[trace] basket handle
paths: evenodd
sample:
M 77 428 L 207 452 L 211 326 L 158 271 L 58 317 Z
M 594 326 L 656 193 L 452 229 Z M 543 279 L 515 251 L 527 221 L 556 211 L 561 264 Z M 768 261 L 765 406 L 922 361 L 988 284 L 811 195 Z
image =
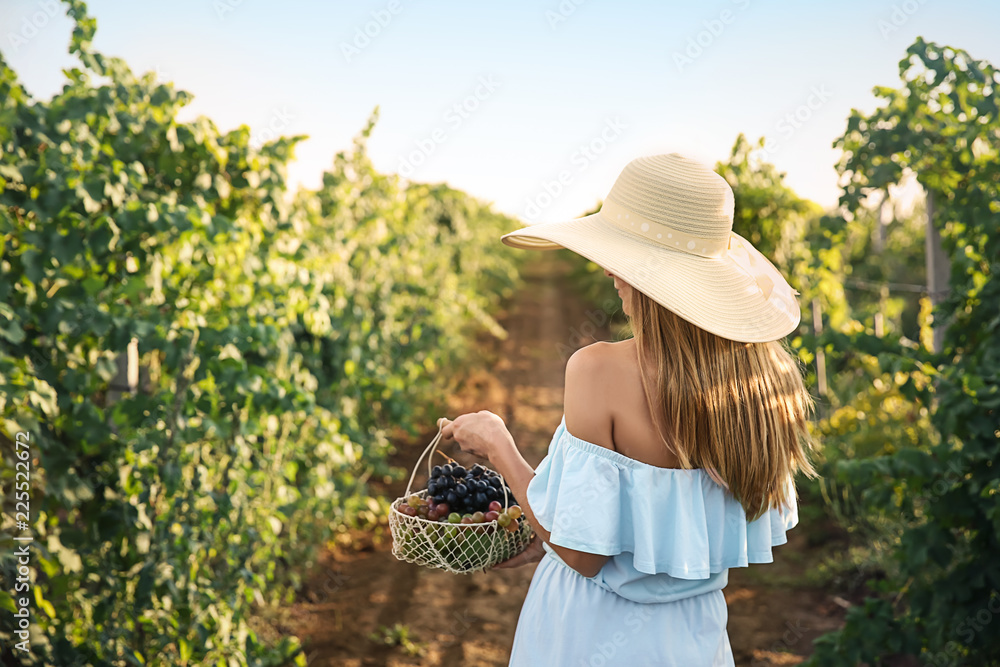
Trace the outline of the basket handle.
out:
M 428 467 L 428 477 L 430 477 L 433 467 L 432 462 L 433 454 L 441 440 L 443 433 L 443 425 L 439 424 L 439 428 L 437 433 L 430 443 L 425 449 L 415 463 L 404 494 L 404 498 L 408 498 L 411 493 L 411 487 L 417 471 L 421 462 L 426 456 Z M 496 471 L 501 480 L 501 487 L 504 497 L 504 507 L 508 507 L 508 499 L 507 486 L 502 474 Z
M 439 425 L 438 432 L 417 460 L 415 464 L 407 485 L 404 497 L 409 497 L 413 480 L 421 462 L 426 457 L 428 457 L 428 471 L 430 474 L 431 468 L 432 452 L 434 451 L 442 438 L 443 430 L 443 425 Z

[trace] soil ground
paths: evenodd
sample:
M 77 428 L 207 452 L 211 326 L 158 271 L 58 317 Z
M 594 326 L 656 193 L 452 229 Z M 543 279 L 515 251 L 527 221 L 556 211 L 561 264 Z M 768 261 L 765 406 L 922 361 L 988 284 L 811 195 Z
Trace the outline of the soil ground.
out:
M 369 533 L 353 532 L 343 545 L 331 545 L 285 618 L 286 629 L 302 638 L 310 667 L 429 666 L 463 666 L 486 667 L 507 665 L 517 619 L 535 566 L 461 576 L 401 563 L 392 556 L 387 527 Z M 483 368 L 473 372 L 449 408 L 448 417 L 487 408 L 503 417 L 525 458 L 533 467 L 541 460 L 561 419 L 565 360 L 572 351 L 597 340 L 612 339 L 601 311 L 583 301 L 567 278 L 568 265 L 560 253 L 545 252 L 525 270 L 525 285 L 499 319 L 510 335 L 504 341 L 484 341 Z M 801 525 L 789 533 L 789 543 L 775 549 L 775 563 L 732 569 L 725 593 L 729 608 L 728 630 L 737 666 L 796 665 L 809 653 L 814 638 L 842 624 L 844 601 L 831 593 L 804 584 L 806 571 L 820 558 L 823 547 L 811 545 Z M 400 443 L 393 464 L 409 469 L 433 434 L 428 432 L 426 440 Z M 381 490 L 391 499 L 403 494 L 405 479 Z M 460 451 L 447 453 L 466 464 L 471 459 Z M 373 633 L 389 641 L 373 641 Z

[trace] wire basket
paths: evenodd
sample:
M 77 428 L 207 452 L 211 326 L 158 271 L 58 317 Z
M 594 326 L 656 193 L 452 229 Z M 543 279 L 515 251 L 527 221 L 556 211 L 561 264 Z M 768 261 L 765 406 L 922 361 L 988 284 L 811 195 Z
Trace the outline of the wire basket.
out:
M 532 530 L 526 518 L 522 516 L 515 531 L 511 531 L 494 521 L 469 524 L 455 524 L 427 519 L 402 513 L 399 509 L 411 495 L 411 486 L 421 461 L 427 458 L 429 477 L 432 471 L 432 457 L 442 436 L 442 426 L 438 433 L 418 459 L 412 472 L 404 495 L 393 502 L 389 514 L 389 526 L 393 541 L 392 553 L 399 560 L 458 574 L 481 572 L 524 551 L 530 543 Z M 507 485 L 499 473 L 505 508 L 508 502 Z M 427 489 L 415 493 L 422 498 L 428 498 Z

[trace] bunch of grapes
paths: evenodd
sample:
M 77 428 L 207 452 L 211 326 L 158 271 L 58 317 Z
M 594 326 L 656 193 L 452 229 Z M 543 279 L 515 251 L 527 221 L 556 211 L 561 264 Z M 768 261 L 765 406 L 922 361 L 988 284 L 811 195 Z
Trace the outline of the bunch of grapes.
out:
M 409 516 L 419 516 L 426 519 L 456 524 L 485 523 L 497 521 L 500 526 L 512 532 L 516 531 L 523 513 L 510 491 L 496 472 L 477 463 L 468 470 L 455 462 L 432 468 L 426 499 L 414 493 L 408 497 L 406 502 L 398 510 Z M 505 506 L 503 502 L 505 487 L 507 492 Z
M 432 471 L 427 490 L 429 497 L 437 504 L 446 503 L 454 512 L 465 513 L 486 512 L 492 501 L 502 502 L 504 498 L 504 485 L 498 474 L 477 463 L 468 469 L 456 463 L 451 463 L 441 466 L 435 466 Z M 507 488 L 507 507 L 516 503 L 508 486 Z

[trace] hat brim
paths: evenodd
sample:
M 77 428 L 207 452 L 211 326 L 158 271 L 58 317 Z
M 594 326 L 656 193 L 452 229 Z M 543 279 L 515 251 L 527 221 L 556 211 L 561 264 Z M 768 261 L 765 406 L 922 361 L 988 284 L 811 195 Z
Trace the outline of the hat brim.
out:
M 599 213 L 572 220 L 536 224 L 502 235 L 502 243 L 515 248 L 547 250 L 566 248 L 596 263 L 684 319 L 716 335 L 739 342 L 764 342 L 782 339 L 798 327 L 801 315 L 795 292 L 776 268 L 746 240 L 734 233 L 739 242 L 718 257 L 709 258 L 672 249 L 626 231 L 601 217 Z M 737 261 L 742 246 L 754 268 L 748 272 L 746 261 Z M 774 286 L 767 293 L 761 288 L 761 281 Z

